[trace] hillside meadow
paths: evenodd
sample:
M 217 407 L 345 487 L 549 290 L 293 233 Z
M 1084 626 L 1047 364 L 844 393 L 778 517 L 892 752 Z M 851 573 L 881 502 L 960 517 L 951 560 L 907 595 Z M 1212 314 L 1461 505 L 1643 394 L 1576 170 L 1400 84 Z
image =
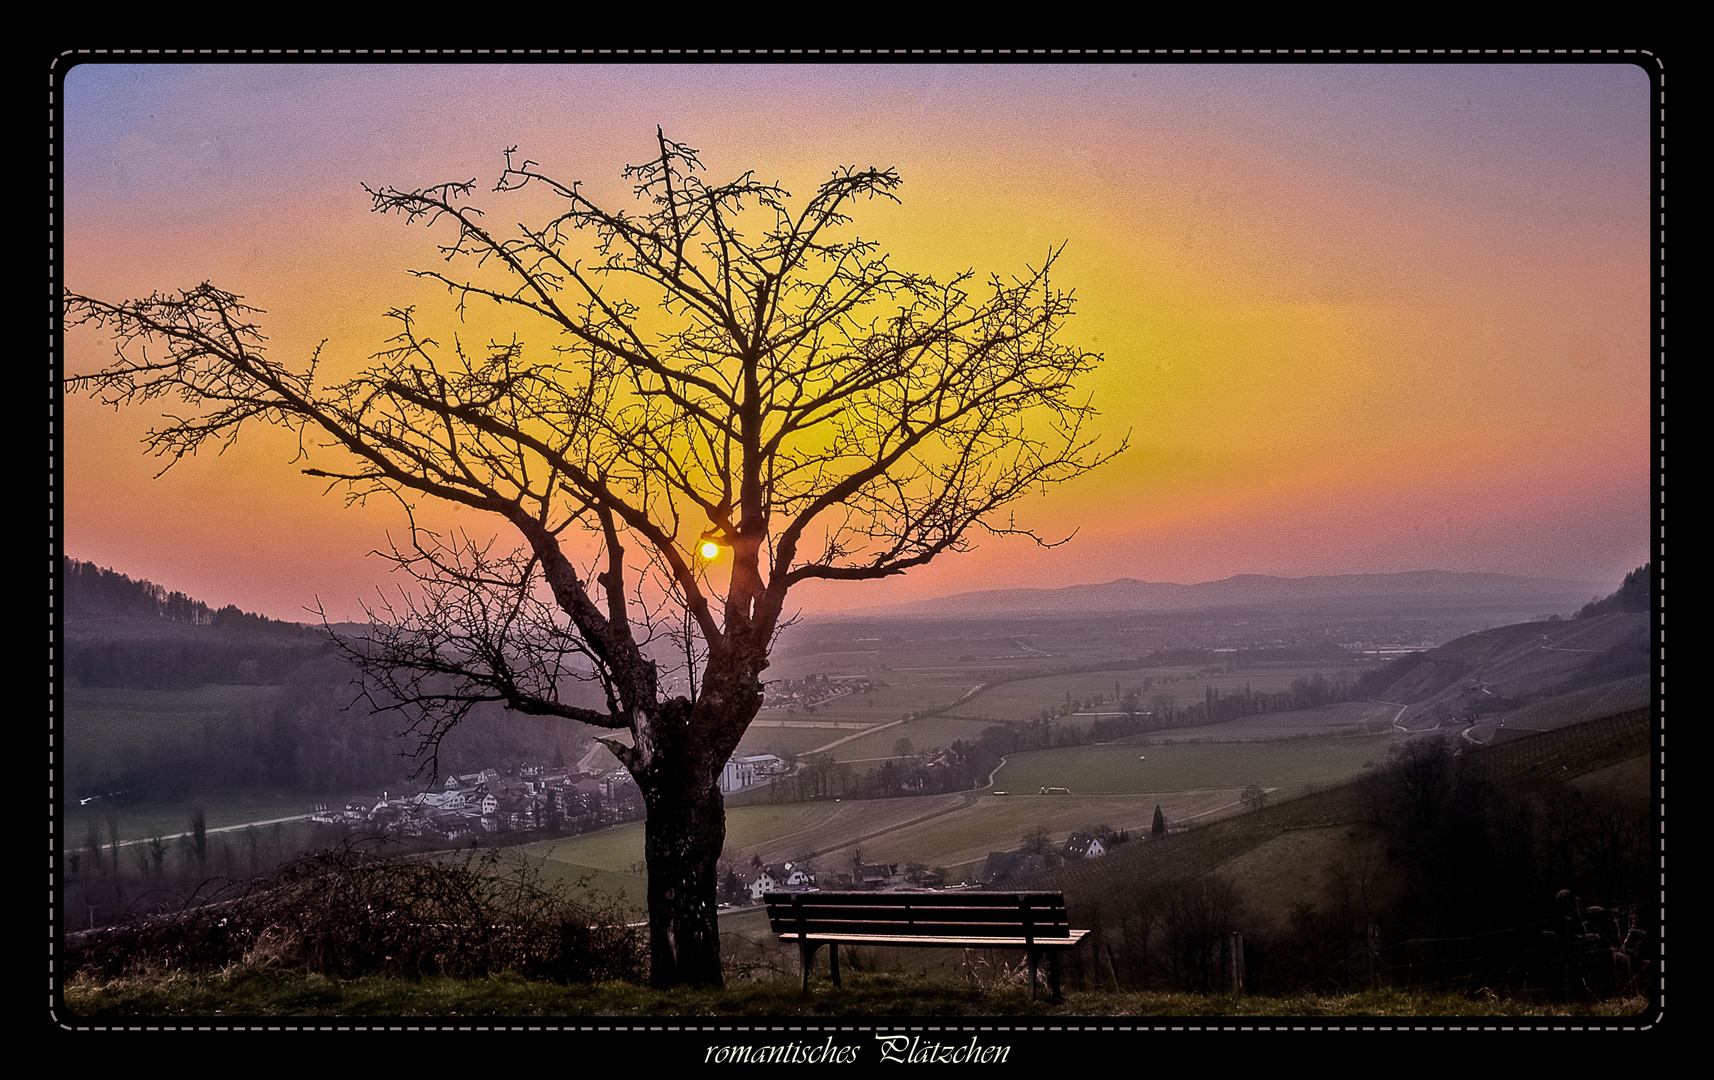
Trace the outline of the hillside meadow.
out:
M 262 716 L 282 692 L 279 685 L 210 684 L 192 689 L 152 690 L 80 686 L 72 682 L 63 688 L 63 748 L 68 777 L 116 768 L 127 754 L 144 751 L 155 744 L 199 737 L 206 723 L 233 717 Z

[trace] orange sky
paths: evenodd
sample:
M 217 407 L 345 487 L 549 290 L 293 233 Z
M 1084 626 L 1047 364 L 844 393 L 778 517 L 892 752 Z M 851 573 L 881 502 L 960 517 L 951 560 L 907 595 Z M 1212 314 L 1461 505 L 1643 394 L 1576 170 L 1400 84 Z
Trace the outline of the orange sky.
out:
M 429 234 L 371 214 L 360 182 L 410 187 L 459 178 L 491 183 L 509 145 L 611 201 L 623 196 L 619 167 L 649 155 L 655 125 L 698 149 L 716 179 L 748 169 L 804 192 L 837 164 L 896 166 L 903 205 L 864 207 L 857 225 L 909 269 L 1014 273 L 1065 241 L 1058 279 L 1079 296 L 1068 338 L 1107 357 L 1090 386 L 1110 438 L 1130 432 L 1132 449 L 1103 470 L 1019 507 L 1020 522 L 1077 539 L 1050 552 L 998 539 L 889 583 L 803 590 L 811 610 L 861 607 L 965 589 L 1083 583 L 1121 577 L 1190 582 L 1249 572 L 1289 575 L 1428 569 L 1499 571 L 1612 582 L 1649 557 L 1650 89 L 1643 69 L 1619 65 L 1331 65 L 1317 66 L 297 66 L 78 66 L 66 77 L 63 155 L 65 284 L 109 300 L 212 281 L 265 309 L 275 357 L 299 359 L 325 337 L 330 369 L 353 372 L 388 334 L 382 312 L 406 304 L 444 311 L 444 297 L 404 273 L 434 260 Z M 352 615 L 384 571 L 367 553 L 403 521 L 396 506 L 351 508 L 287 466 L 296 446 L 258 428 L 226 453 L 183 462 L 160 479 L 137 443 L 153 416 L 142 409 L 117 414 L 76 398 L 64 402 L 63 551 L 219 603 L 294 619 L 319 598 L 336 617 Z M 100 365 L 110 346 L 84 332 L 67 339 L 69 371 Z

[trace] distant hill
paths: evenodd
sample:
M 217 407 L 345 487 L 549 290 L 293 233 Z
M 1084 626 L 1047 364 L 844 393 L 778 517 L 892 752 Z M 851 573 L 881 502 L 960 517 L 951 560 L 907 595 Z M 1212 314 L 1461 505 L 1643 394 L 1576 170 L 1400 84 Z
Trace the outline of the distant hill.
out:
M 244 612 L 232 605 L 217 609 L 183 593 L 68 557 L 63 561 L 59 595 L 64 632 L 64 661 L 66 678 L 81 685 L 149 689 L 185 688 L 214 683 L 276 683 L 304 662 L 329 651 L 329 641 L 319 629 Z
M 967 592 L 929 600 L 851 612 L 853 616 L 894 617 L 961 617 L 1026 614 L 1057 615 L 1139 611 L 1177 612 L 1227 608 L 1303 609 L 1332 606 L 1357 611 L 1404 608 L 1466 608 L 1538 614 L 1562 610 L 1569 613 L 1611 584 L 1537 578 L 1504 574 L 1418 571 L 1398 573 L 1320 576 L 1289 578 L 1250 574 L 1190 585 L 1141 581 L 1132 578 L 1052 589 L 1014 589 Z
M 1478 722 L 1471 736 L 1487 742 L 1504 728 L 1508 734 L 1521 730 L 1544 730 L 1624 710 L 1649 707 L 1652 695 L 1651 658 L 1651 620 L 1646 612 L 1616 612 L 1569 620 L 1528 623 L 1494 628 L 1465 636 L 1428 651 L 1399 659 L 1381 673 L 1387 687 L 1375 696 L 1381 700 L 1410 706 L 1400 720 L 1405 727 L 1422 727 L 1437 720 L 1474 718 Z

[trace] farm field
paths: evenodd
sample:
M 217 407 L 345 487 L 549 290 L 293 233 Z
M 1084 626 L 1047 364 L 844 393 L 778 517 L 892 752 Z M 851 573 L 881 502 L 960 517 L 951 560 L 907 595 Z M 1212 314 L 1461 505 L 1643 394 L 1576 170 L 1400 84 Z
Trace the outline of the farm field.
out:
M 863 845 L 865 858 L 888 862 L 918 861 L 933 866 L 978 868 L 989 852 L 1016 849 L 1026 834 L 1040 826 L 1058 843 L 1075 831 L 1102 823 L 1139 837 L 1147 835 L 1157 803 L 1171 825 L 1202 820 L 1239 810 L 1238 789 L 1223 791 L 1183 792 L 1141 796 L 987 796 L 958 811 L 872 839 Z
M 854 735 L 880 745 L 876 740 L 882 735 L 889 735 L 884 741 L 889 753 L 892 743 L 904 733 L 902 726 L 892 722 L 897 717 L 886 720 L 876 718 L 876 725 L 889 724 L 872 736 L 864 736 L 862 730 L 849 728 L 752 726 L 742 738 L 737 751 L 738 755 L 770 753 L 782 755 L 808 755 L 834 743 L 842 743 L 831 751 L 837 759 L 844 760 L 851 756 L 850 743 L 841 742 Z
M 633 822 L 576 836 L 540 841 L 522 846 L 519 850 L 529 855 L 557 862 L 612 872 L 628 872 L 630 867 L 643 859 L 644 827 L 642 822 Z
M 1409 884 L 1387 859 L 1385 831 L 1371 823 L 1351 823 L 1283 830 L 1220 866 L 1220 875 L 1236 884 L 1247 910 L 1257 922 L 1276 932 L 1287 932 L 1293 906 L 1325 904 L 1327 883 L 1334 874 L 1362 875 L 1376 907 L 1398 901 Z
M 948 812 L 975 799 L 971 793 L 877 800 L 820 801 L 728 808 L 726 851 L 731 858 L 758 855 L 769 862 L 812 857 L 815 852 L 848 843 L 869 835 L 894 830 L 926 815 Z M 643 858 L 643 824 L 633 823 L 579 836 L 527 845 L 523 850 L 535 856 L 606 871 L 626 871 Z
M 1140 690 L 1144 679 L 1151 680 L 1152 686 L 1142 694 L 1145 700 L 1158 694 L 1171 694 L 1183 703 L 1201 700 L 1207 686 L 1213 685 L 1222 696 L 1248 688 L 1256 694 L 1288 691 L 1293 681 L 1319 675 L 1330 677 L 1341 669 L 1356 671 L 1345 664 L 1292 662 L 1247 666 L 1227 672 L 1207 673 L 1188 666 L 1140 667 L 1130 669 L 1054 675 L 996 685 L 969 703 L 969 709 L 1000 720 L 1026 721 L 1034 718 L 1044 708 L 1057 710 L 1068 697 L 1084 703 L 1100 694 L 1108 704 L 1104 711 L 1114 711 L 1115 687 L 1121 695 Z
M 843 742 L 828 751 L 839 761 L 876 762 L 899 757 L 894 748 L 900 738 L 910 739 L 916 751 L 949 745 L 960 740 L 973 740 L 996 721 L 983 717 L 972 717 L 961 712 L 953 715 L 941 715 L 891 725 Z
M 1650 772 L 1651 764 L 1647 756 L 1637 756 L 1582 776 L 1573 782 L 1573 786 L 1584 792 L 1631 802 L 1644 806 L 1652 790 Z
M 648 878 L 624 869 L 605 869 L 562 858 L 552 842 L 534 843 L 520 851 L 529 867 L 542 875 L 542 884 L 549 886 L 565 886 L 575 891 L 588 890 L 641 914 L 648 906 Z M 638 862 L 643 858 L 643 833 L 638 832 Z M 507 869 L 515 865 L 503 858 L 499 869 Z
M 206 799 L 202 803 L 207 828 L 212 831 L 264 821 L 305 816 L 313 810 L 311 800 L 303 796 L 278 796 L 261 793 Z M 140 840 L 155 836 L 172 837 L 187 831 L 193 806 L 186 804 L 152 802 L 126 805 L 117 808 L 117 821 L 122 842 Z M 82 807 L 74 801 L 63 809 L 64 837 L 74 846 L 80 844 L 91 826 L 99 829 L 104 838 L 108 837 L 110 806 L 99 800 Z M 343 805 L 344 800 L 327 795 L 321 801 Z M 363 793 L 372 799 L 378 793 Z
M 728 813 L 727 852 L 734 855 L 758 854 L 766 861 L 805 858 L 879 834 L 889 834 L 926 817 L 954 813 L 977 797 L 970 792 L 875 800 L 842 800 L 734 808 Z
M 1140 744 L 1175 742 L 1211 742 L 1273 740 L 1312 737 L 1343 737 L 1376 732 L 1400 713 L 1399 706 L 1378 702 L 1342 702 L 1313 709 L 1274 713 L 1261 713 L 1213 725 L 1164 729 L 1128 737 L 1117 741 Z
M 1239 810 L 1241 784 L 1216 789 L 1118 795 L 998 796 L 969 792 L 892 799 L 827 801 L 730 808 L 727 817 L 726 857 L 743 863 L 755 855 L 767 862 L 806 861 L 826 872 L 846 868 L 853 850 L 861 848 L 865 860 L 974 868 L 992 851 L 1016 848 L 1024 835 L 1039 825 L 1057 840 L 1097 823 L 1146 835 L 1157 804 L 1171 825 L 1203 821 Z M 632 872 L 643 857 L 643 827 L 639 822 L 590 834 L 527 845 L 521 851 L 543 863 L 544 871 L 559 880 L 572 881 L 588 874 L 603 891 L 642 889 L 644 880 Z
M 1034 792 L 1043 787 L 1067 787 L 1075 794 L 1113 794 L 1241 788 L 1253 783 L 1265 788 L 1296 788 L 1343 783 L 1361 772 L 1366 762 L 1383 762 L 1396 735 L 1385 734 L 1359 737 L 1258 742 L 1176 743 L 1135 746 L 1112 744 L 1057 748 L 1012 756 L 995 777 L 995 788 L 1021 793 Z
M 113 766 L 124 752 L 142 750 L 157 742 L 174 740 L 200 733 L 204 722 L 235 716 L 249 716 L 273 703 L 282 688 L 268 685 L 211 685 L 185 690 L 153 690 L 65 686 L 63 704 L 63 748 L 68 778 L 84 772 L 99 772 Z
M 808 710 L 765 709 L 740 743 L 740 753 L 772 752 L 799 755 L 827 749 L 839 761 L 887 758 L 898 738 L 909 737 L 919 751 L 974 737 L 991 723 L 1031 721 L 1045 709 L 1058 710 L 1068 697 L 1083 703 L 1099 695 L 1111 703 L 1116 689 L 1124 694 L 1139 689 L 1146 678 L 1153 684 L 1145 697 L 1169 693 L 1186 703 L 1199 700 L 1211 684 L 1223 695 L 1249 688 L 1254 694 L 1286 691 L 1294 680 L 1336 673 L 1348 664 L 1283 662 L 1248 665 L 1230 673 L 1204 674 L 1189 666 L 1152 666 L 1110 671 L 1045 675 L 991 685 L 949 714 L 901 722 L 908 713 L 949 706 L 972 688 L 995 677 L 978 663 L 890 667 L 883 676 L 863 667 L 838 674 L 870 674 L 891 684 L 871 692 L 842 695 Z M 1347 716 L 1296 714 L 1292 721 L 1276 720 L 1246 737 L 1266 738 L 1338 729 L 1382 716 L 1382 710 Z M 1103 709 L 1057 719 L 1061 725 L 1085 724 Z M 870 736 L 843 725 L 864 724 L 875 729 Z M 1088 656 L 1058 659 L 1088 663 Z

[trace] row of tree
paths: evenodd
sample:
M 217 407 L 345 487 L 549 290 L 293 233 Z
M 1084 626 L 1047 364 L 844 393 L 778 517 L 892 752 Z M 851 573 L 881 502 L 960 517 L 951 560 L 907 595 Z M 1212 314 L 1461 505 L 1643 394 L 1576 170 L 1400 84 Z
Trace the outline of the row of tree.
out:
M 277 684 L 303 663 L 333 651 L 328 636 L 316 629 L 245 612 L 232 605 L 216 609 L 186 594 L 68 557 L 62 561 L 61 593 L 66 627 L 63 658 L 65 676 L 74 684 L 107 688 L 182 689 L 216 683 Z
M 294 637 L 304 630 L 301 625 L 241 611 L 235 604 L 216 609 L 181 592 L 170 590 L 146 580 L 134 580 L 121 573 L 68 557 L 63 559 L 61 586 L 65 612 L 72 616 L 124 616 L 161 620 L 182 625 L 211 626 L 229 630 L 272 632 Z

